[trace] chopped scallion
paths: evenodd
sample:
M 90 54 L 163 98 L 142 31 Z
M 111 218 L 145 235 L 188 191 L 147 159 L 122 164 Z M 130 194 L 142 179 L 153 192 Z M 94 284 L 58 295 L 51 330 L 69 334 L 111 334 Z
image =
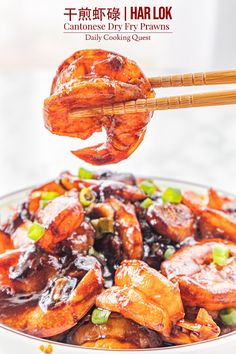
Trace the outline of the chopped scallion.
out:
M 88 188 L 83 188 L 80 192 L 80 201 L 82 205 L 86 207 L 93 203 L 95 201 L 95 197 L 93 192 Z
M 232 326 L 236 325 L 236 309 L 234 308 L 229 308 L 221 310 L 219 316 L 221 320 L 223 323 L 224 324 L 228 326 Z
M 140 205 L 143 209 L 147 209 L 149 206 L 153 204 L 153 200 L 149 199 L 151 198 L 146 198 L 146 199 L 142 201 Z
M 229 257 L 229 249 L 226 245 L 220 244 L 221 245 L 216 245 L 213 249 L 213 262 L 217 265 L 222 266 L 226 264 L 227 260 Z
M 44 190 L 41 194 L 41 196 L 40 203 L 43 208 L 50 202 L 48 201 L 50 201 L 60 196 L 60 194 L 56 192 L 44 192 Z
M 176 251 L 174 247 L 172 246 L 168 246 L 168 247 L 164 253 L 164 258 L 165 260 L 171 257 L 175 252 Z
M 176 188 L 169 187 L 164 191 L 162 195 L 162 199 L 165 203 L 167 202 L 175 204 L 177 204 L 181 203 L 182 199 L 182 195 L 180 190 Z
M 91 171 L 87 170 L 86 169 L 81 167 L 78 172 L 78 177 L 82 179 L 92 179 L 93 177 L 93 173 Z
M 29 238 L 34 241 L 36 242 L 43 236 L 45 232 L 45 228 L 41 225 L 35 222 L 31 225 L 31 226 L 29 230 L 28 231 L 28 235 L 27 233 L 28 238 Z
M 41 195 L 41 200 L 48 201 L 52 200 L 60 196 L 59 193 L 55 192 L 47 192 L 43 191 Z
M 109 310 L 97 308 L 93 310 L 91 319 L 92 323 L 98 325 L 107 323 L 108 320 L 111 313 Z
M 144 191 L 147 195 L 151 196 L 152 195 L 157 191 L 157 187 L 155 183 L 153 182 L 155 181 L 149 180 L 145 180 L 143 181 L 139 184 L 139 188 Z

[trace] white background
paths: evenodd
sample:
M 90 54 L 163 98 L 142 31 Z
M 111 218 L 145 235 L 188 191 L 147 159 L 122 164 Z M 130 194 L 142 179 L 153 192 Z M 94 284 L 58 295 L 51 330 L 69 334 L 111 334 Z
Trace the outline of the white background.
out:
M 61 170 L 70 169 L 75 172 L 80 165 L 87 166 L 68 151 L 103 140 L 104 135 L 95 135 L 88 143 L 76 139 L 59 137 L 49 133 L 43 126 L 42 111 L 43 99 L 48 96 L 52 79 L 57 67 L 64 59 L 75 51 L 84 48 L 94 48 L 98 47 L 119 52 L 137 61 L 147 75 L 153 75 L 224 69 L 236 67 L 236 23 L 235 19 L 236 7 L 236 0 L 176 0 L 168 1 L 146 0 L 138 1 L 126 0 L 125 5 L 152 5 L 167 4 L 173 6 L 173 34 L 153 35 L 153 41 L 144 43 L 108 42 L 104 43 L 85 42 L 82 36 L 77 34 L 63 34 L 63 17 L 64 7 L 99 6 L 118 6 L 124 3 L 120 0 L 47 0 L 1 0 L 0 23 L 0 45 L 1 49 L 0 62 L 0 195 L 46 180 L 57 175 Z M 130 171 L 139 174 L 147 174 L 180 179 L 212 185 L 236 193 L 236 105 L 215 108 L 203 108 L 155 113 L 143 143 L 129 159 L 111 167 L 113 170 Z M 207 90 L 210 88 L 191 88 L 163 89 L 156 93 L 160 96 Z

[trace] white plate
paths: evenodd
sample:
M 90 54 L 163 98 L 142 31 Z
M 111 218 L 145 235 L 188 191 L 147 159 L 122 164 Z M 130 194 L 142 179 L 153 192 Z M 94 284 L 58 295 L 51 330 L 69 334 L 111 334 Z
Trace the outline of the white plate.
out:
M 27 335 L 4 326 L 0 324 L 0 354 L 41 354 L 44 352 L 39 348 L 43 345 L 45 349 L 48 346 L 52 346 L 52 354 L 72 354 L 76 353 L 93 354 L 98 353 L 100 354 L 109 352 L 107 350 L 82 348 L 77 346 L 70 345 L 52 342 Z M 142 351 L 160 354 L 223 354 L 224 352 L 228 354 L 235 354 L 236 342 L 236 331 L 220 337 L 216 339 L 189 345 L 151 349 L 141 349 L 138 351 Z M 0 207 L 1 223 L 12 212 L 17 204 L 25 199 L 32 188 L 29 188 L 10 194 L 4 197 L 0 198 Z M 160 178 L 153 178 L 159 186 L 163 187 L 170 186 L 179 188 L 183 190 L 193 190 L 198 191 L 201 193 L 206 193 L 208 187 L 195 184 L 179 181 Z M 136 348 L 135 350 L 113 350 L 112 353 L 124 353 L 137 352 Z

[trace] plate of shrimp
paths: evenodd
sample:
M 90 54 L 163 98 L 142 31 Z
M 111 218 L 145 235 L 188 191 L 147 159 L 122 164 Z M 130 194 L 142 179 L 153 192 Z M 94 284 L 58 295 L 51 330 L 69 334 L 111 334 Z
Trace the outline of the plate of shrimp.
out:
M 141 178 L 129 173 L 121 173 L 93 171 L 80 168 L 78 173 L 63 172 L 56 179 L 1 199 L 0 254 L 0 338 L 6 354 L 12 354 L 20 342 L 25 349 L 25 353 L 40 352 L 70 353 L 76 348 L 82 351 L 129 350 L 152 350 L 160 352 L 168 350 L 172 353 L 222 352 L 222 345 L 230 354 L 235 343 L 236 316 L 236 198 L 226 193 L 220 193 L 213 189 L 170 180 L 154 178 Z

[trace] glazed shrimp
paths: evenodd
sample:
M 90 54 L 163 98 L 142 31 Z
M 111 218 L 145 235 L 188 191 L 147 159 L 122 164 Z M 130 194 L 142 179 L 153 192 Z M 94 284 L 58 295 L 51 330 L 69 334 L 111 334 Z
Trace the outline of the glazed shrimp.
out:
M 187 205 L 194 213 L 200 217 L 199 223 L 202 236 L 210 238 L 215 237 L 221 237 L 236 241 L 236 219 L 234 215 L 228 211 L 233 207 L 233 201 L 226 197 L 221 197 L 217 194 L 211 190 L 209 193 L 209 201 L 197 194 L 193 192 L 185 192 L 183 195 L 183 203 Z M 209 206 L 209 205 L 217 208 L 215 209 Z
M 212 188 L 211 187 L 208 191 L 208 207 L 214 209 L 221 210 L 230 214 L 230 213 L 234 213 L 236 210 L 236 198 L 231 197 L 222 195 L 220 194 Z
M 64 195 L 63 195 L 49 202 L 47 206 L 38 212 L 37 221 L 45 227 L 45 233 L 38 242 L 38 245 L 43 249 L 48 252 L 55 252 L 58 243 L 64 240 L 72 234 L 81 224 L 84 218 L 84 212 L 82 207 L 79 201 L 79 196 L 77 191 L 73 190 Z
M 165 340 L 172 343 L 180 345 L 185 344 L 189 344 L 201 341 L 217 338 L 220 334 L 220 329 L 205 309 L 201 308 L 198 313 L 195 321 L 182 320 L 178 321 L 176 325 L 172 330 L 171 335 L 167 338 Z
M 4 253 L 4 252 L 13 248 L 13 243 L 10 237 L 4 232 L 0 230 L 0 254 Z
M 65 172 L 60 175 L 60 180 L 62 185 L 68 190 L 75 188 L 79 191 L 84 188 L 90 188 L 97 194 L 104 198 L 108 197 L 112 195 L 119 197 L 126 200 L 132 201 L 138 201 L 143 200 L 147 197 L 145 193 L 138 188 L 137 186 L 126 184 L 125 183 L 111 180 L 97 180 L 93 179 L 87 180 L 77 178 L 79 177 L 74 176 L 67 172 Z
M 15 266 L 16 266 L 22 253 L 22 251 L 18 250 L 13 250 L 4 253 L 0 255 L 0 297 L 3 297 L 11 295 L 15 293 L 15 291 L 13 283 L 9 277 L 9 271 L 10 267 Z
M 163 274 L 171 281 L 179 284 L 182 299 L 185 305 L 191 307 L 198 306 L 210 311 L 220 310 L 229 307 L 236 307 L 236 287 L 235 283 L 236 279 L 236 245 L 231 242 L 219 239 L 213 239 L 211 240 L 204 240 L 199 242 L 192 246 L 186 246 L 174 254 L 171 258 L 162 263 L 161 269 Z M 213 248 L 220 245 L 229 247 L 230 256 L 225 266 L 220 266 L 220 267 L 214 264 L 213 259 Z
M 26 248 L 21 250 L 13 250 L 0 255 L 0 297 L 8 297 L 17 294 L 29 293 L 41 291 L 45 287 L 50 276 L 56 275 L 56 270 L 53 266 L 52 261 L 48 260 L 46 256 L 40 258 L 36 251 L 34 246 L 30 246 Z
M 161 344 L 161 340 L 157 333 L 151 331 L 146 328 L 142 327 L 136 323 L 117 314 L 114 313 L 109 316 L 107 323 L 98 326 L 93 324 L 90 320 L 90 318 L 83 324 L 78 326 L 69 336 L 67 342 L 71 344 L 78 345 L 85 347 L 112 349 L 138 349 L 159 347 Z
M 28 208 L 31 214 L 35 214 L 39 208 L 40 206 L 40 201 L 43 193 L 46 192 L 53 192 L 59 194 L 57 195 L 62 195 L 67 191 L 56 181 L 52 181 L 43 185 L 32 190 L 29 196 L 29 204 Z
M 122 115 L 104 116 L 96 116 L 78 119 L 70 119 L 69 113 L 76 109 L 116 103 L 143 98 L 154 97 L 154 95 L 149 82 L 135 63 L 120 55 L 110 52 L 102 50 L 83 50 L 75 53 L 61 64 L 53 81 L 51 92 L 51 96 L 44 100 L 44 119 L 46 128 L 55 134 L 87 139 L 95 132 L 100 132 L 104 126 L 107 134 L 107 142 L 95 146 L 72 152 L 78 157 L 92 164 L 97 165 L 116 163 L 128 157 L 139 145 L 143 139 L 146 130 L 146 126 L 153 113 L 139 113 Z
M 33 242 L 30 238 L 27 237 L 29 230 L 32 225 L 32 223 L 30 220 L 26 220 L 19 226 L 16 229 L 11 236 L 11 240 L 13 244 L 14 248 L 18 248 L 25 247 L 34 243 Z
M 68 237 L 65 240 L 64 245 L 70 249 L 74 255 L 82 253 L 86 253 L 89 249 L 89 248 L 93 246 L 94 242 L 95 233 L 93 228 L 89 222 L 83 221 L 79 227 Z
M 174 205 L 176 204 L 167 204 L 161 205 L 154 203 L 148 209 L 146 214 L 146 218 L 151 227 L 157 232 L 171 239 L 176 242 L 181 242 L 186 238 L 190 236 L 194 236 L 196 228 L 196 221 L 194 215 L 188 207 L 182 204 Z
M 201 223 L 212 230 L 212 236 L 218 236 L 220 233 L 223 238 L 226 238 L 233 241 L 236 241 L 236 219 L 234 215 L 231 215 L 226 213 L 219 210 L 211 209 L 207 208 L 201 211 Z
M 114 198 L 110 198 L 108 201 L 112 207 L 115 211 L 115 217 L 118 229 L 119 235 L 122 241 L 124 254 L 124 259 L 141 259 L 143 251 L 143 240 L 141 231 L 139 223 L 136 215 L 134 206 L 130 202 L 129 204 L 125 204 Z
M 96 300 L 96 305 L 114 312 L 119 312 L 124 316 L 150 329 L 157 331 L 165 336 L 169 335 L 173 324 L 184 317 L 184 310 L 178 287 L 169 281 L 157 271 L 151 268 L 142 261 L 133 260 L 123 261 L 121 265 L 118 269 L 115 276 L 115 286 L 105 291 L 98 296 Z
M 100 266 L 97 264 L 90 270 L 78 284 L 76 278 L 64 277 L 59 277 L 52 283 L 52 287 L 44 294 L 44 302 L 41 295 L 41 302 L 21 308 L 15 308 L 14 313 L 13 313 L 6 308 L 5 311 L 1 311 L 0 316 L 1 322 L 6 325 L 29 334 L 43 338 L 53 336 L 61 333 L 73 327 L 89 310 L 93 306 L 96 297 L 102 289 L 103 281 Z

